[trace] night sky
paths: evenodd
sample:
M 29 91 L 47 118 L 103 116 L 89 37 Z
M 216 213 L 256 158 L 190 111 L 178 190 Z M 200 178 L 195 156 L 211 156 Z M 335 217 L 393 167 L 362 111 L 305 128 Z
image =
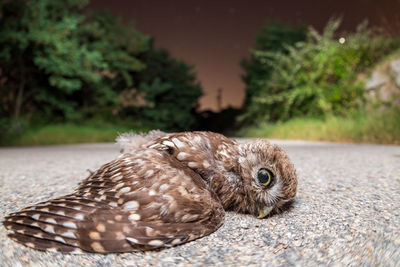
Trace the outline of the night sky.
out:
M 240 77 L 243 72 L 239 63 L 242 58 L 249 57 L 251 47 L 254 43 L 256 32 L 268 20 L 278 20 L 293 24 L 304 23 L 312 25 L 320 30 L 332 16 L 343 16 L 342 30 L 352 30 L 366 18 L 372 25 L 378 25 L 393 29 L 400 24 L 400 0 L 338 0 L 334 1 L 330 0 L 317 1 L 313 0 L 297 1 L 282 0 L 278 1 L 243 0 L 217 1 L 169 0 L 164 1 L 150 0 L 135 0 L 131 1 L 117 0 L 92 0 L 89 8 L 104 8 L 110 10 L 113 14 L 120 15 L 125 22 L 133 20 L 137 29 L 144 34 L 149 34 L 155 37 L 155 45 L 169 50 L 173 56 L 184 60 L 188 63 L 194 65 L 197 76 L 203 87 L 204 95 L 200 100 L 201 109 L 217 109 L 216 97 L 218 88 L 222 88 L 222 94 L 223 107 L 231 106 L 240 107 L 243 100 L 245 87 Z

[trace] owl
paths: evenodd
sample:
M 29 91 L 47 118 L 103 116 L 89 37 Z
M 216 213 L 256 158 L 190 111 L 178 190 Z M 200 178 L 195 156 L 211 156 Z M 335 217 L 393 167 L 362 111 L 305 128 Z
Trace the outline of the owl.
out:
M 85 178 L 72 194 L 37 204 L 23 209 L 6 217 L 3 223 L 8 230 L 10 238 L 26 246 L 39 250 L 67 252 L 73 253 L 86 252 L 108 253 L 113 252 L 126 252 L 175 246 L 208 235 L 220 227 L 223 222 L 226 210 L 252 214 L 259 218 L 264 218 L 273 210 L 277 211 L 285 203 L 293 199 L 296 195 L 297 181 L 296 171 L 288 156 L 283 149 L 264 140 L 256 140 L 245 143 L 239 143 L 220 134 L 209 132 L 186 132 L 169 134 L 158 131 L 152 131 L 146 135 L 124 134 L 116 141 L 123 147 L 117 159 L 105 164 Z

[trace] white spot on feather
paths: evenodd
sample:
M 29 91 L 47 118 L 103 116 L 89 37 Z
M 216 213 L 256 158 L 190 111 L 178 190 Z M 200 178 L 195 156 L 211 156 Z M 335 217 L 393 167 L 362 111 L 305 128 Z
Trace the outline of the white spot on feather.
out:
M 132 190 L 131 189 L 130 187 L 125 187 L 119 190 L 120 193 L 126 193 Z
M 47 218 L 45 221 L 52 224 L 57 224 L 56 220 L 52 218 Z
M 114 175 L 112 178 L 113 181 L 117 181 L 122 179 L 124 177 L 122 175 L 118 174 L 119 175 Z
M 174 239 L 171 243 L 172 245 L 176 245 L 181 243 L 181 239 Z
M 43 238 L 43 233 L 41 232 L 37 233 L 36 233 L 32 236 L 39 238 Z
M 182 148 L 185 147 L 185 143 L 181 142 L 178 138 L 173 138 L 172 141 L 178 148 Z
M 130 220 L 137 221 L 141 219 L 141 216 L 138 214 L 133 214 L 129 215 L 128 219 Z
M 40 214 L 35 214 L 30 217 L 34 218 L 32 219 L 39 220 L 40 216 Z
M 81 220 L 80 221 L 84 219 L 84 215 L 80 213 L 76 215 L 73 217 L 77 220 Z
M 43 230 L 43 231 L 53 234 L 55 234 L 54 227 L 50 225 L 47 225 Z
M 115 187 L 115 189 L 118 189 L 124 186 L 124 183 L 118 183 Z
M 68 228 L 77 229 L 77 225 L 73 222 L 69 221 L 66 222 L 65 223 L 64 221 L 63 226 Z
M 197 136 L 194 137 L 193 142 L 200 144 L 201 142 L 201 137 L 197 135 Z
M 137 210 L 139 207 L 139 203 L 136 201 L 129 201 L 124 204 L 124 208 L 128 210 Z
M 149 245 L 158 247 L 164 245 L 164 243 L 160 240 L 153 240 L 147 243 L 149 244 Z
M 181 152 L 177 155 L 177 159 L 180 160 L 184 160 L 185 159 L 187 154 L 185 152 Z
M 169 188 L 168 184 L 162 184 L 159 189 L 162 191 L 164 191 L 168 189 Z
M 67 243 L 66 242 L 62 237 L 58 236 L 56 236 L 55 239 L 56 240 L 63 243 Z
M 74 254 L 83 254 L 83 251 L 77 248 L 75 249 L 74 250 L 69 252 L 69 253 Z
M 194 168 L 197 167 L 197 163 L 193 162 L 189 162 L 188 165 L 190 168 Z
M 76 235 L 72 232 L 68 232 L 70 231 L 66 232 L 65 232 L 60 235 L 68 238 L 76 239 Z
M 156 148 L 158 145 L 158 143 L 156 143 L 150 146 L 148 147 L 151 148 Z
M 172 200 L 175 199 L 171 196 L 167 194 L 163 194 L 163 198 L 167 199 L 168 200 Z
M 154 173 L 154 171 L 152 170 L 148 170 L 147 172 L 146 170 L 145 176 L 147 177 L 151 177 Z
M 126 241 L 127 240 L 132 243 L 136 243 L 135 244 L 139 243 L 139 241 L 137 239 L 129 237 L 126 237 Z
M 174 147 L 176 145 L 170 141 L 163 141 L 162 143 L 167 146 L 172 147 Z
M 56 211 L 56 214 L 63 216 L 65 216 L 65 212 L 61 210 L 60 211 Z
M 116 207 L 119 205 L 115 202 L 109 202 L 109 204 L 108 202 L 109 206 Z
M 218 153 L 226 157 L 229 157 L 227 153 L 225 152 L 227 151 L 222 150 L 224 151 L 221 151 Z

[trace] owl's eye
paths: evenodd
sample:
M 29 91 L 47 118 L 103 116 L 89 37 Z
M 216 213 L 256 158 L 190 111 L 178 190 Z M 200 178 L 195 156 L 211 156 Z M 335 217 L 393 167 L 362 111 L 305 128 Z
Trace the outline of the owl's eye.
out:
M 261 168 L 258 172 L 258 179 L 260 183 L 264 186 L 268 186 L 272 184 L 274 180 L 274 174 L 270 170 L 263 168 Z

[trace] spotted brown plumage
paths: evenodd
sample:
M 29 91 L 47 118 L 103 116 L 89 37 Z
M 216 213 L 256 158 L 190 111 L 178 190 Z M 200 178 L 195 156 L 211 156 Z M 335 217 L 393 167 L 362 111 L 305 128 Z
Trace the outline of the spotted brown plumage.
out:
M 5 218 L 4 225 L 10 232 L 9 236 L 18 242 L 35 249 L 76 253 L 84 251 L 104 253 L 111 252 L 125 252 L 175 246 L 209 234 L 218 229 L 223 222 L 225 210 L 232 210 L 264 217 L 273 209 L 278 210 L 281 205 L 296 195 L 297 179 L 295 170 L 287 155 L 282 149 L 262 139 L 240 144 L 219 134 L 208 132 L 189 132 L 169 134 L 158 131 L 153 131 L 146 135 L 122 135 L 118 140 L 123 152 L 117 159 L 105 164 L 83 181 L 72 194 L 28 207 Z M 260 175 L 268 175 L 268 185 L 264 176 L 262 185 Z

